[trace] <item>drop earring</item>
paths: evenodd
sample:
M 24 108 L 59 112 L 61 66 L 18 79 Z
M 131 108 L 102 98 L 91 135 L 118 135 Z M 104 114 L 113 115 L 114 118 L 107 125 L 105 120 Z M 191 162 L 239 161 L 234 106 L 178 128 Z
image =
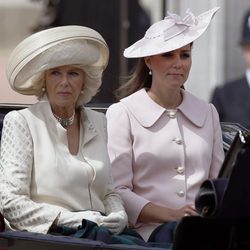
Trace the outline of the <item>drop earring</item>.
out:
M 46 90 L 44 86 L 42 89 L 42 92 L 45 92 Z
M 80 93 L 83 94 L 84 94 L 84 91 L 82 89 Z
M 152 74 L 151 68 L 149 71 L 149 75 L 153 75 Z

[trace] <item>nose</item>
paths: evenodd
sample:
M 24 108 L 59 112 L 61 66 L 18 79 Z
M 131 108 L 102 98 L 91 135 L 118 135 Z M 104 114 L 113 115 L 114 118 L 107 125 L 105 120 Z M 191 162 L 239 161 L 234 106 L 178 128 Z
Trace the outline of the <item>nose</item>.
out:
M 68 77 L 67 73 L 62 73 L 61 75 L 61 79 L 60 83 L 65 86 L 67 86 L 69 83 Z
M 180 55 L 176 55 L 174 59 L 173 66 L 173 67 L 177 68 L 181 68 L 182 66 L 182 60 Z

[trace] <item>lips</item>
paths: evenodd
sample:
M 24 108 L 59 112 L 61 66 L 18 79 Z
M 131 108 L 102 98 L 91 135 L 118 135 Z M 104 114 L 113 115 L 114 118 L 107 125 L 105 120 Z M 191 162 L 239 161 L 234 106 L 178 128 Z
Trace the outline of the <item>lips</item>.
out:
M 182 76 L 184 75 L 180 73 L 169 73 L 169 75 L 173 75 Z
M 72 93 L 68 92 L 59 92 L 56 94 L 61 95 L 70 95 Z
M 167 75 L 170 75 L 168 76 L 179 77 L 183 77 L 183 74 L 177 73 L 172 73 Z

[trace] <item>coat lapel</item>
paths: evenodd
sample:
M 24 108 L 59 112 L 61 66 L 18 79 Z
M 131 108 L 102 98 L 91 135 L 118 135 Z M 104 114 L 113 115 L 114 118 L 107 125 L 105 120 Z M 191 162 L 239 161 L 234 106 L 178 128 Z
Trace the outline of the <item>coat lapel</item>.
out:
M 89 120 L 87 114 L 84 110 L 83 108 L 81 118 L 82 119 L 83 129 L 83 144 L 82 146 L 86 145 L 89 141 L 91 141 L 96 135 L 97 137 L 97 132 L 95 127 L 93 123 Z

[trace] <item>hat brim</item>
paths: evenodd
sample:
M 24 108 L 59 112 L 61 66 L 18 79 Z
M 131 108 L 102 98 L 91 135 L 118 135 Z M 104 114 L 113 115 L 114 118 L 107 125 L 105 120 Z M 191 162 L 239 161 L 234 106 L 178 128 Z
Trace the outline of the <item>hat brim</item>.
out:
M 41 31 L 30 36 L 21 42 L 13 51 L 9 59 L 7 67 L 7 76 L 11 87 L 16 91 L 22 94 L 30 95 L 34 95 L 35 93 L 32 86 L 32 78 L 38 74 L 52 68 L 65 65 L 80 65 L 93 67 L 101 72 L 105 69 L 108 63 L 109 55 L 109 50 L 105 41 L 99 33 L 90 28 L 81 26 L 70 25 L 66 26 L 57 27 Z M 100 88 L 101 80 L 100 78 L 96 86 L 91 86 L 91 89 L 96 91 Z M 93 81 L 88 81 L 84 84 L 93 84 Z
M 126 58 L 137 58 L 155 55 L 164 53 L 175 50 L 184 46 L 194 41 L 198 38 L 204 33 L 212 19 L 215 13 L 218 11 L 219 7 L 217 7 L 199 15 L 196 19 L 196 23 L 192 26 L 186 28 L 186 29 L 167 40 L 160 34 L 159 34 L 153 38 L 148 38 L 145 36 L 141 39 L 123 51 Z M 157 23 L 158 26 L 164 26 L 165 19 Z

